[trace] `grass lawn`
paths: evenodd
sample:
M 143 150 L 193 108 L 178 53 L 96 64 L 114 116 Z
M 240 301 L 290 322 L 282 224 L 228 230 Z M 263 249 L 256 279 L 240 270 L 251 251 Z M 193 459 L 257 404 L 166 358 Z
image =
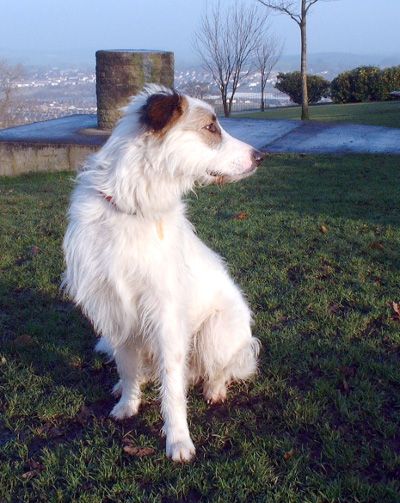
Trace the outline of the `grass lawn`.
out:
M 310 116 L 312 120 L 327 122 L 333 121 L 392 127 L 400 127 L 400 100 L 396 101 L 347 104 L 337 104 L 316 105 L 310 106 Z M 300 119 L 301 115 L 301 107 L 297 106 L 292 107 L 272 108 L 264 112 L 242 113 L 234 116 L 264 119 Z
M 147 388 L 140 416 L 118 423 L 107 418 L 114 401 L 109 392 L 117 377 L 114 367 L 92 352 L 95 341 L 91 328 L 77 310 L 58 293 L 63 262 L 60 247 L 65 225 L 65 210 L 72 185 L 71 174 L 42 174 L 0 179 L 1 238 L 0 243 L 0 502 L 208 502 L 400 502 L 400 320 L 391 303 L 400 301 L 400 158 L 387 156 L 272 156 L 254 177 L 238 185 L 203 189 L 189 199 L 190 215 L 201 237 L 228 260 L 232 273 L 246 293 L 255 315 L 254 331 L 263 344 L 258 377 L 247 385 L 235 385 L 226 404 L 208 407 L 197 388 L 189 394 L 189 420 L 198 455 L 192 465 L 175 465 L 166 459 L 160 432 L 162 422 L 155 388 Z M 128 444 L 143 449 L 124 451 Z

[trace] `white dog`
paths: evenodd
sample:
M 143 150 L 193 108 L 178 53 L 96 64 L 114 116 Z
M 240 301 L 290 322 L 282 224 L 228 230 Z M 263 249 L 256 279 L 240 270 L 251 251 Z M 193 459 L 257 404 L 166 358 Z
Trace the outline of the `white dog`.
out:
M 140 403 L 141 384 L 155 378 L 160 382 L 161 403 L 167 455 L 176 461 L 189 461 L 195 452 L 187 424 L 186 385 L 201 381 L 206 399 L 211 402 L 225 400 L 227 385 L 232 381 L 245 379 L 255 372 L 259 343 L 251 334 L 251 312 L 239 289 L 230 278 L 221 258 L 204 245 L 187 219 L 181 197 L 196 185 L 238 181 L 253 174 L 264 155 L 226 133 L 219 124 L 212 107 L 203 102 L 156 85 L 150 85 L 125 108 L 125 114 L 102 149 L 89 159 L 84 169 L 78 176 L 69 211 L 69 224 L 64 241 L 66 268 L 62 285 L 91 321 L 101 338 L 96 349 L 109 353 L 115 359 L 120 379 L 113 391 L 122 395 L 110 414 L 115 418 L 122 419 L 137 414 Z

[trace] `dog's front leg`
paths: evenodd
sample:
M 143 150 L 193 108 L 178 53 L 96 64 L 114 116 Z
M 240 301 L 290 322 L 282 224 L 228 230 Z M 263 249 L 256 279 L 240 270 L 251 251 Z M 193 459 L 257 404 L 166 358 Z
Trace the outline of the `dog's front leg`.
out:
M 117 419 L 122 419 L 130 417 L 138 413 L 141 399 L 141 391 L 140 387 L 141 381 L 141 358 L 140 347 L 127 343 L 115 350 L 115 359 L 120 379 L 119 383 L 113 388 L 116 395 L 120 390 L 121 394 L 120 399 L 111 412 L 111 416 Z
M 195 449 L 189 433 L 187 421 L 186 398 L 186 362 L 188 346 L 188 336 L 187 325 L 184 320 L 184 315 L 180 314 L 173 304 L 165 305 L 165 300 L 163 303 L 161 321 L 158 326 L 158 359 L 161 387 L 161 405 L 164 422 L 163 430 L 166 437 L 166 455 L 176 461 L 189 461 L 195 453 Z

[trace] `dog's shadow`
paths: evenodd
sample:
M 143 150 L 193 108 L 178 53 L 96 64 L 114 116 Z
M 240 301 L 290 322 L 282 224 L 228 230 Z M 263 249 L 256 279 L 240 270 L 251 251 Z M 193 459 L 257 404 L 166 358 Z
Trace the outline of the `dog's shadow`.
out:
M 142 414 L 117 423 L 108 416 L 117 399 L 110 393 L 118 378 L 115 364 L 93 351 L 97 339 L 90 324 L 75 306 L 61 295 L 47 296 L 35 289 L 20 289 L 15 285 L 2 282 L 0 286 L 1 300 L 7 295 L 7 302 L 0 305 L 1 313 L 0 352 L 4 391 L 3 418 L 0 422 L 0 446 L 17 437 L 27 443 L 29 456 L 36 456 L 44 447 L 51 448 L 61 443 L 67 443 L 79 438 L 99 424 L 104 428 L 105 434 L 112 434 L 115 440 L 119 442 L 132 431 L 159 443 L 159 451 L 163 452 L 162 441 L 159 435 L 162 425 L 158 401 L 154 399 L 156 389 L 147 390 L 142 409 L 153 419 L 148 423 Z M 8 405 L 16 402 L 12 414 L 7 411 Z M 14 431 L 13 424 L 17 417 L 19 425 Z
M 58 295 L 48 297 L 36 289 L 20 289 L 15 284 L 2 282 L 0 288 L 2 302 L 1 309 L 1 370 L 7 369 L 3 381 L 5 390 L 3 412 L 7 407 L 7 403 L 17 392 L 22 408 L 27 407 L 28 413 L 15 410 L 15 417 L 23 415 L 27 431 L 33 426 L 47 428 L 44 436 L 27 436 L 29 455 L 35 455 L 44 447 L 51 448 L 54 444 L 69 442 L 85 434 L 85 430 L 99 424 L 120 443 L 126 435 L 143 436 L 161 453 L 164 449 L 164 440 L 159 436 L 162 422 L 156 387 L 146 390 L 144 403 L 139 416 L 117 423 L 107 417 L 116 399 L 109 394 L 118 377 L 114 364 L 107 364 L 104 358 L 93 353 L 96 338 L 91 326 L 75 306 Z M 337 396 L 351 397 L 363 380 L 370 378 L 375 364 L 377 376 L 387 364 L 389 369 L 394 366 L 395 355 L 390 352 L 384 354 L 362 339 L 353 344 L 325 339 L 319 341 L 318 364 L 304 364 L 309 356 L 306 349 L 307 341 L 300 335 L 289 338 L 280 338 L 279 345 L 264 344 L 260 360 L 260 374 L 248 385 L 236 385 L 229 391 L 227 403 L 208 406 L 204 402 L 199 388 L 191 390 L 189 400 L 189 416 L 192 432 L 198 448 L 197 460 L 209 459 L 215 456 L 232 459 L 241 456 L 242 440 L 255 443 L 258 438 L 290 438 L 298 449 L 306 449 L 316 458 L 321 455 L 321 442 L 318 435 L 318 422 L 308 423 L 301 418 L 295 418 L 290 404 L 295 400 L 302 400 L 320 386 L 329 386 L 325 400 Z M 51 423 L 34 410 L 39 407 L 48 417 L 49 411 L 57 409 L 58 390 L 80 396 L 82 407 L 67 417 L 55 416 Z M 340 412 L 334 405 L 319 410 L 328 423 L 340 425 L 345 429 Z M 0 427 L 0 443 L 10 440 L 10 427 Z M 331 354 L 335 354 L 335 364 L 332 370 Z M 218 437 L 218 430 L 229 431 Z M 219 439 L 209 446 L 210 438 Z M 8 426 L 13 419 L 11 414 L 8 419 Z
M 13 284 L 2 282 L 0 288 L 3 295 L 7 292 L 8 303 L 1 305 L 1 355 L 3 363 L 9 370 L 4 374 L 12 374 L 4 380 L 5 391 L 3 411 L 8 418 L 0 419 L 0 446 L 16 439 L 26 444 L 30 458 L 37 458 L 44 449 L 53 449 L 62 444 L 67 445 L 88 435 L 100 426 L 105 435 L 124 447 L 125 439 L 147 443 L 155 448 L 155 454 L 164 456 L 165 441 L 160 434 L 162 427 L 162 420 L 158 395 L 158 386 L 149 384 L 145 388 L 139 415 L 122 421 L 115 421 L 108 416 L 116 400 L 110 392 L 118 377 L 114 362 L 108 363 L 105 357 L 94 353 L 93 349 L 97 339 L 90 324 L 75 306 L 60 294 L 53 297 L 34 289 L 22 289 Z M 214 421 L 226 421 L 232 413 L 231 408 L 235 406 L 236 400 L 214 405 L 205 405 L 200 385 L 189 391 L 189 418 L 199 444 L 198 459 L 206 458 L 209 454 L 206 443 L 202 443 L 203 429 Z M 64 397 L 70 393 L 82 403 L 73 415 L 69 414 L 63 407 L 57 412 L 60 390 Z M 234 456 L 234 450 L 230 442 L 215 447 L 220 454 Z M 11 414 L 7 414 L 7 404 L 13 401 L 17 392 L 21 406 Z M 245 400 L 244 393 L 237 389 L 230 394 L 237 400 Z M 13 381 L 19 378 L 21 382 L 16 391 Z M 18 418 L 19 428 L 13 429 L 13 420 Z M 23 375 L 28 376 L 25 382 L 19 377 Z
M 164 450 L 164 441 L 160 435 L 162 421 L 156 385 L 146 385 L 143 402 L 139 415 L 123 421 L 116 422 L 109 418 L 109 413 L 117 399 L 111 395 L 111 391 L 118 378 L 114 363 L 108 363 L 104 357 L 95 353 L 93 349 L 97 339 L 90 324 L 75 306 L 60 294 L 54 296 L 46 295 L 36 289 L 20 288 L 15 284 L 2 282 L 0 286 L 1 298 L 8 298 L 1 306 L 1 356 L 9 377 L 4 380 L 5 398 L 3 411 L 9 420 L 0 421 L 0 445 L 18 437 L 26 442 L 30 458 L 39 455 L 43 448 L 53 448 L 62 443 L 68 443 L 80 438 L 98 424 L 118 442 L 123 442 L 124 436 L 146 437 L 161 454 Z M 210 425 L 223 424 L 235 417 L 238 410 L 254 403 L 255 397 L 247 397 L 248 387 L 252 387 L 251 383 L 245 388 L 238 384 L 230 390 L 228 402 L 208 406 L 204 400 L 200 385 L 189 391 L 189 418 L 199 447 L 198 458 L 210 456 L 206 440 L 203 447 L 202 437 L 207 438 Z M 57 413 L 60 389 L 64 398 L 71 393 L 83 404 L 72 414 L 66 414 L 62 406 Z M 234 442 L 228 440 L 223 445 L 213 446 L 220 455 L 235 456 Z M 12 402 L 17 392 L 21 406 L 10 415 L 6 413 L 7 403 Z M 19 431 L 12 429 L 13 418 L 19 418 Z M 18 391 L 14 387 L 14 382 L 19 378 Z M 18 376 L 27 375 L 25 382 Z

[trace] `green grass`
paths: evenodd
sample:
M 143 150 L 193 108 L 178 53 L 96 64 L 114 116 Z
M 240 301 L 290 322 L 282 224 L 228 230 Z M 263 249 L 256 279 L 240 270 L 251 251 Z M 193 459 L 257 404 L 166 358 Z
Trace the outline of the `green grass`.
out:
M 259 376 L 249 384 L 233 386 L 226 404 L 209 407 L 204 403 L 199 389 L 192 390 L 189 399 L 189 421 L 198 456 L 191 465 L 177 466 L 166 459 L 160 432 L 162 422 L 155 388 L 149 387 L 139 416 L 118 424 L 107 417 L 114 401 L 108 392 L 117 379 L 114 367 L 92 353 L 95 338 L 87 321 L 58 293 L 62 267 L 61 242 L 65 226 L 65 213 L 71 185 L 70 174 L 32 175 L 0 181 L 1 238 L 0 243 L 0 465 L 0 501 L 13 502 L 169 502 L 224 501 L 295 502 L 400 502 L 400 321 L 395 318 L 390 302 L 400 301 L 400 173 L 398 157 L 380 156 L 313 157 L 271 156 L 255 176 L 238 185 L 203 189 L 191 198 L 189 214 L 203 240 L 227 258 L 233 275 L 246 293 L 255 315 L 254 333 L 263 341 Z M 137 446 L 155 449 L 143 458 L 127 455 L 122 448 L 127 438 Z
M 400 128 L 400 100 L 398 101 L 363 103 L 345 104 L 336 104 L 316 105 L 310 106 L 310 118 L 313 120 L 327 122 L 347 122 L 359 124 L 393 127 Z M 272 108 L 264 112 L 243 113 L 237 116 L 261 119 L 301 119 L 301 107 L 297 106 L 292 107 Z

